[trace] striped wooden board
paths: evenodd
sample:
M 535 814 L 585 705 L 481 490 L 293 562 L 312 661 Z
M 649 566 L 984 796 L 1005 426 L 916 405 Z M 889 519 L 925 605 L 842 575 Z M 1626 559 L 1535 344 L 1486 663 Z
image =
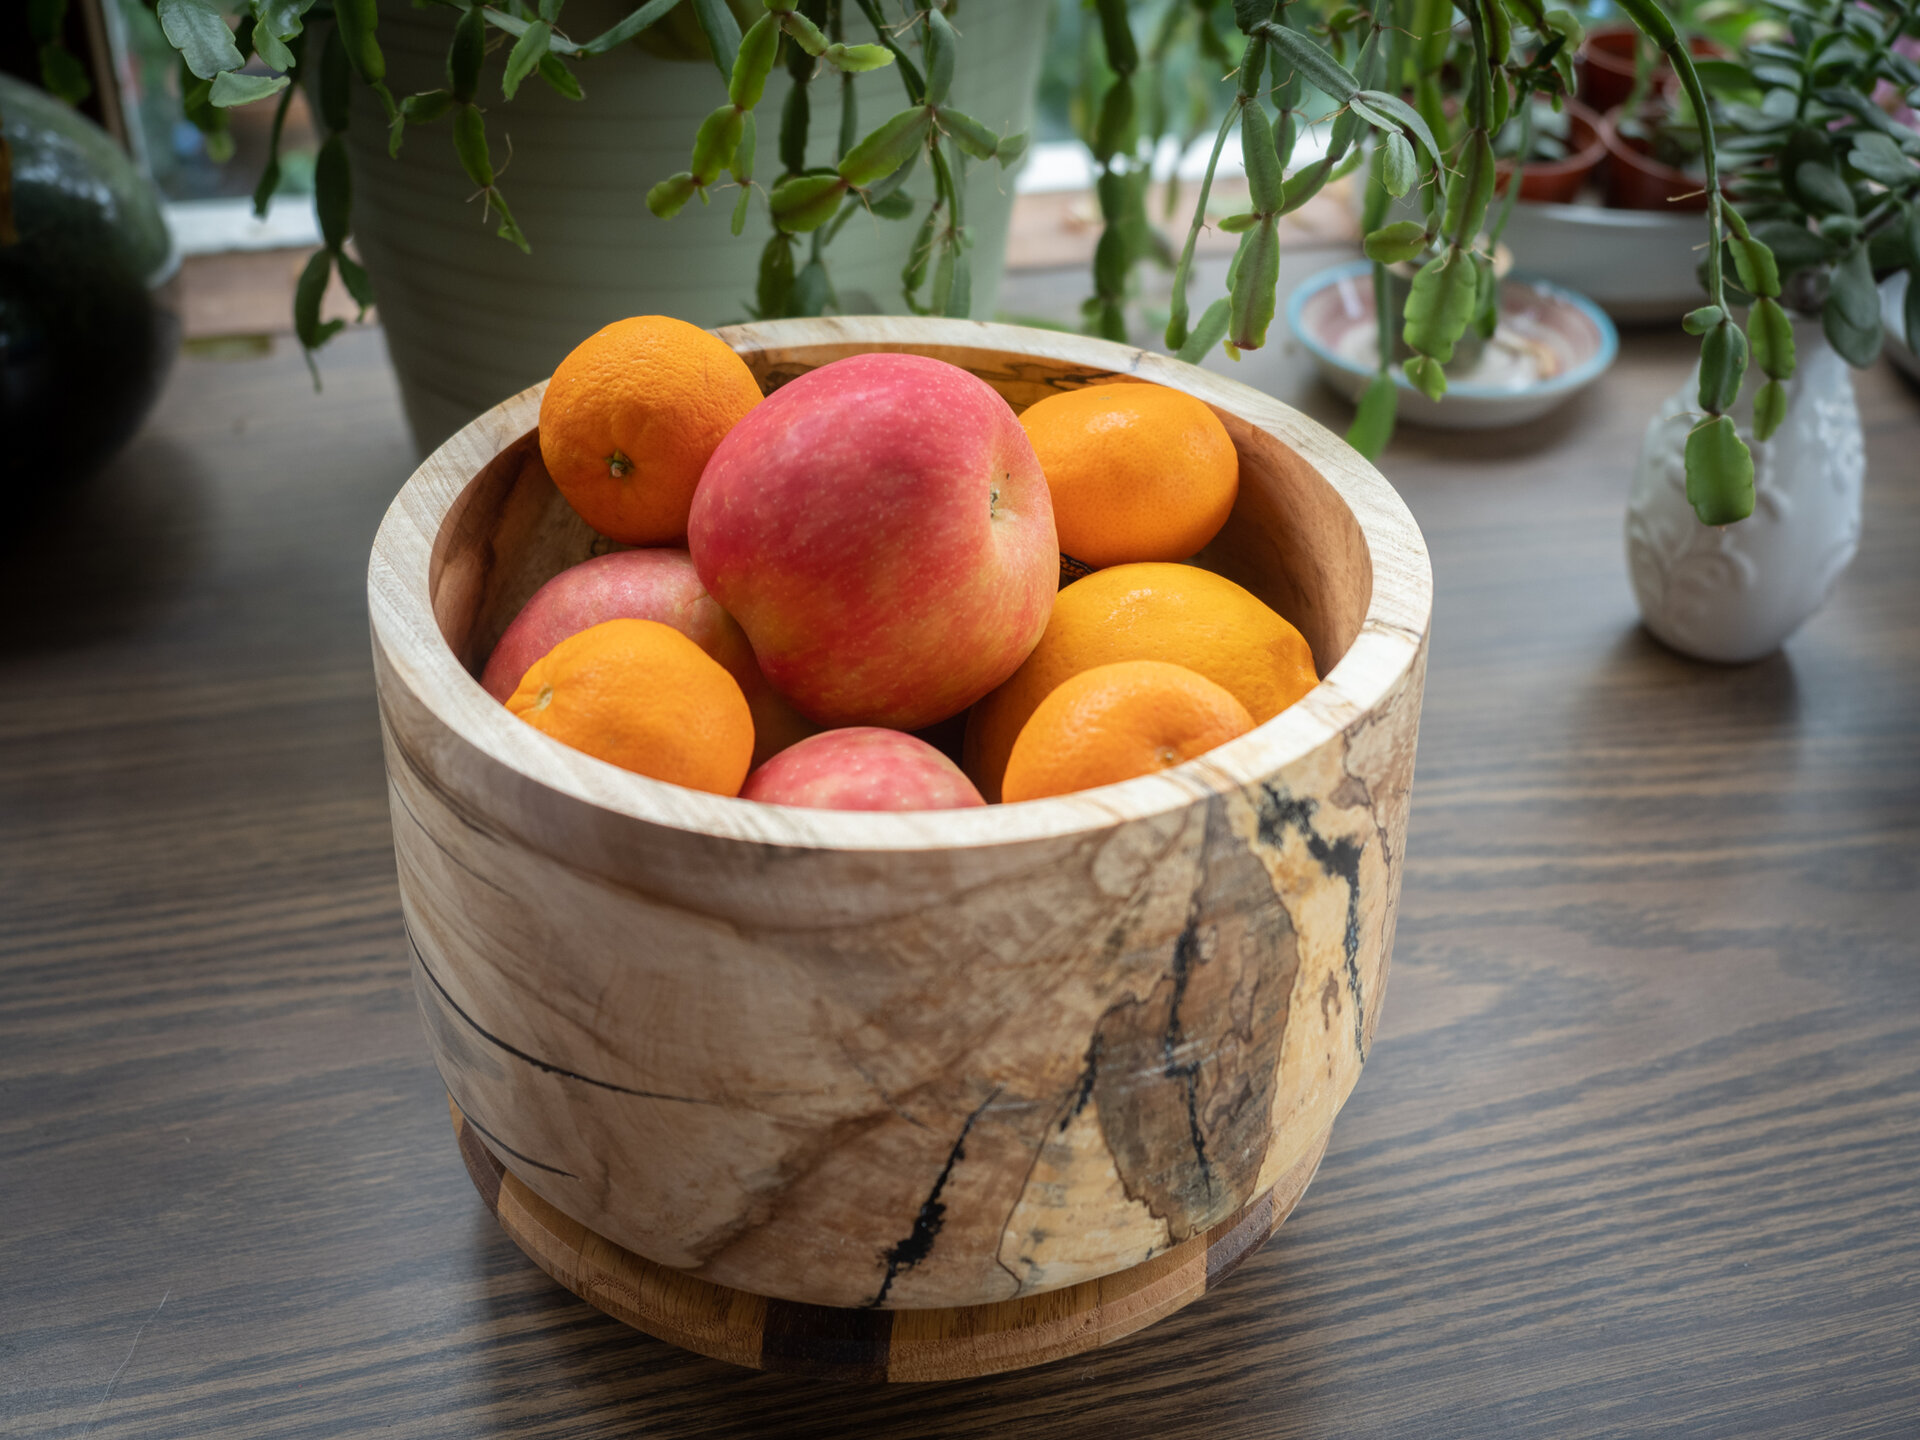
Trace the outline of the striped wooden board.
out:
M 547 1274 L 588 1303 L 648 1334 L 694 1352 L 751 1368 L 797 1372 L 853 1381 L 930 1381 L 966 1378 L 1046 1363 L 1119 1340 L 1181 1309 L 1226 1280 L 1286 1219 L 1314 1176 L 1331 1132 L 1325 1130 L 1272 1189 L 1207 1232 L 1129 1270 L 1049 1292 L 1002 1302 L 943 1309 L 845 1309 L 778 1300 L 720 1286 L 654 1263 L 586 1229 L 537 1196 L 511 1174 L 451 1099 L 449 1104 L 462 1157 L 478 1191 L 505 1231 Z

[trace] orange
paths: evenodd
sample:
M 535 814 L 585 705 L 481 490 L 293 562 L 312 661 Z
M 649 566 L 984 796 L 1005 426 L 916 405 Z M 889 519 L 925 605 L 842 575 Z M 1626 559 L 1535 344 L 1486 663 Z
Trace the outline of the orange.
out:
M 540 452 L 557 487 L 576 511 L 593 529 L 616 541 L 637 546 L 683 544 L 692 497 L 708 459 L 724 435 L 763 398 L 747 365 L 717 336 L 685 322 L 662 316 L 641 316 L 610 324 L 575 348 L 554 372 L 540 409 Z
M 1068 678 L 1097 666 L 1128 660 L 1155 660 L 1185 666 L 1225 689 L 1243 704 L 1258 725 L 1305 695 L 1318 681 L 1309 644 L 1291 624 L 1238 584 L 1194 566 L 1145 562 L 1100 570 L 1060 590 L 1041 642 L 1014 675 L 972 709 L 966 733 L 965 768 L 988 799 L 999 799 L 1001 779 L 1017 736 L 1040 703 Z
M 562 743 L 624 769 L 689 788 L 730 796 L 736 796 L 748 773 L 754 745 L 752 717 L 738 682 L 692 640 L 663 622 L 617 618 L 594 625 L 562 641 L 530 667 L 506 705 L 513 714 Z
M 1069 678 L 1042 700 L 1015 740 L 1002 784 L 1002 799 L 1008 803 L 1071 793 L 1154 773 L 1181 764 L 1251 730 L 1254 723 L 1245 706 L 1225 689 L 1186 667 L 1157 661 L 1127 661 L 1093 667 Z
M 1094 570 L 1129 562 L 1182 560 L 1195 554 L 1221 529 L 1233 507 L 1238 490 L 1238 454 L 1223 424 L 1203 402 L 1182 392 L 1154 384 L 1131 383 L 1093 386 L 1050 396 L 1031 406 L 1019 416 L 1049 484 L 1061 552 Z

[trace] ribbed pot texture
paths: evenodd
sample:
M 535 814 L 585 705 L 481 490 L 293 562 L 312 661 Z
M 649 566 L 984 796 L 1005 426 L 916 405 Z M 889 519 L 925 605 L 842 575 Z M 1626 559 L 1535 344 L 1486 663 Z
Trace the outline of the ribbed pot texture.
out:
M 386 126 L 376 98 L 356 84 L 348 139 L 353 165 L 355 240 L 377 291 L 378 310 L 415 440 L 424 452 L 496 402 L 547 376 L 572 347 L 606 323 L 633 314 L 664 313 L 710 327 L 748 319 L 761 252 L 773 232 L 758 196 L 742 237 L 730 235 L 731 188 L 662 222 L 645 209 L 645 192 L 656 182 L 685 168 L 700 119 L 725 100 L 725 86 L 710 62 L 667 62 L 630 45 L 574 66 L 587 96 L 572 103 L 532 76 L 509 103 L 500 94 L 506 46 L 490 53 L 479 92 L 500 184 L 533 248 L 530 256 L 497 237 L 454 153 L 447 121 L 410 130 L 397 160 L 386 154 Z M 1030 125 L 1047 7 L 1010 0 L 972 0 L 955 18 L 962 40 L 952 103 L 1004 134 Z M 922 201 L 905 222 L 855 216 L 826 252 L 842 313 L 904 313 L 900 274 L 931 189 L 924 165 L 908 186 Z M 379 32 L 396 96 L 442 86 L 452 15 L 382 0 Z M 1012 175 L 992 163 L 972 164 L 965 194 L 976 317 L 993 314 L 1012 203 Z M 809 161 L 828 164 L 839 126 L 841 82 L 824 73 L 813 82 Z M 790 82 L 778 66 L 759 107 L 756 176 L 763 187 L 778 173 L 777 128 Z M 863 131 L 906 105 L 899 76 L 889 67 L 857 78 L 854 88 Z M 565 10 L 570 34 L 591 36 L 629 7 L 577 0 Z
M 1696 419 L 1697 369 L 1648 424 L 1625 519 L 1630 579 L 1646 626 L 1662 642 L 1688 656 L 1723 663 L 1751 662 L 1774 652 L 1821 607 L 1857 549 L 1862 523 L 1864 440 L 1850 369 L 1824 338 L 1818 318 L 1793 316 L 1797 367 L 1787 386 L 1787 415 L 1766 444 L 1752 443 L 1752 406 L 1762 377 L 1751 366 L 1733 416 L 1754 451 L 1756 505 L 1750 518 L 1717 529 L 1699 524 L 1685 497 L 1684 441 Z

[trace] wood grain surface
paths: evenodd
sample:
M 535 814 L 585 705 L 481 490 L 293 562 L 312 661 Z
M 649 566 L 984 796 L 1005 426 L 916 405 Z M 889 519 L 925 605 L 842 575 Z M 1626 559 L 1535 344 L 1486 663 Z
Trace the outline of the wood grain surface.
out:
M 1404 432 L 1383 465 L 1420 519 L 1436 561 L 1436 621 L 1393 987 L 1370 1060 L 1305 1201 L 1231 1283 L 1136 1338 L 1050 1367 L 980 1381 L 871 1390 L 742 1371 L 641 1337 L 555 1286 L 500 1231 L 463 1173 L 407 980 L 363 605 L 366 547 L 411 457 L 377 335 L 353 335 L 328 357 L 318 398 L 295 352 L 250 365 L 183 362 L 159 414 L 101 486 L 8 539 L 0 664 L 0 1433 L 15 1437 L 657 1436 L 1166 1437 L 1913 1436 L 1920 1411 L 1920 830 L 1920 399 L 1882 365 L 1858 378 L 1870 463 L 1863 547 L 1829 606 L 1778 657 L 1741 670 L 1696 667 L 1637 631 L 1619 539 L 1628 468 L 1645 417 L 1691 363 L 1684 336 L 1627 336 L 1620 366 L 1570 409 L 1504 439 Z M 1344 423 L 1280 344 L 1237 375 Z
M 1276 1184 L 1235 1214 L 1174 1248 L 1108 1276 L 1021 1298 L 965 1307 L 908 1309 L 832 1308 L 789 1302 L 720 1287 L 653 1263 L 593 1233 L 547 1203 L 515 1176 L 451 1099 L 455 1135 L 470 1179 L 501 1227 L 540 1268 L 582 1299 L 639 1330 L 687 1350 L 749 1368 L 855 1382 L 919 1382 L 977 1377 L 1055 1361 L 1122 1340 L 1184 1307 L 1228 1280 L 1290 1214 L 1312 1179 L 1329 1139 L 1324 1132 Z

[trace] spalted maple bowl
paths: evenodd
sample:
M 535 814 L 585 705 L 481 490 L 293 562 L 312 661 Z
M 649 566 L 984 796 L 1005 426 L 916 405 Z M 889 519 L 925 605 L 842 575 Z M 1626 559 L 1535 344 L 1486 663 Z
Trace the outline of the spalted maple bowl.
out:
M 394 501 L 374 543 L 368 588 L 400 883 L 418 993 L 438 1066 L 461 1113 L 526 1201 L 658 1267 L 770 1302 L 919 1311 L 1004 1303 L 1129 1272 L 1302 1188 L 1368 1052 L 1383 1000 L 1401 873 L 1431 602 L 1429 558 L 1408 509 L 1371 465 L 1320 425 L 1252 389 L 1164 357 L 1069 334 L 957 321 L 860 318 L 747 325 L 719 332 L 769 389 L 846 354 L 877 350 L 933 355 L 982 376 L 1017 409 L 1059 390 L 1131 376 L 1198 395 L 1221 417 L 1241 453 L 1240 495 L 1228 525 L 1197 562 L 1242 583 L 1294 622 L 1312 645 L 1322 680 L 1302 701 L 1242 738 L 1174 771 L 1075 796 L 947 813 L 883 814 L 797 810 L 696 793 L 622 771 L 547 739 L 488 698 L 474 678 L 516 608 L 548 577 L 604 547 L 558 496 L 537 457 L 538 385 L 481 416 L 427 459 Z

